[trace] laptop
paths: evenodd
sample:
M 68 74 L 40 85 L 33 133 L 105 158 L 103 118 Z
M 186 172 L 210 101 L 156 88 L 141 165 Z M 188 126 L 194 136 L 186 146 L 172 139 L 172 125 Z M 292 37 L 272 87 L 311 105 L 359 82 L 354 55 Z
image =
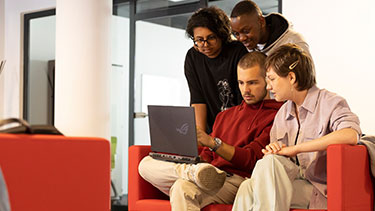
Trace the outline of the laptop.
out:
M 196 163 L 200 162 L 198 151 L 194 107 L 164 106 L 148 105 L 149 124 L 151 143 L 151 152 L 148 154 L 155 159 L 180 163 Z

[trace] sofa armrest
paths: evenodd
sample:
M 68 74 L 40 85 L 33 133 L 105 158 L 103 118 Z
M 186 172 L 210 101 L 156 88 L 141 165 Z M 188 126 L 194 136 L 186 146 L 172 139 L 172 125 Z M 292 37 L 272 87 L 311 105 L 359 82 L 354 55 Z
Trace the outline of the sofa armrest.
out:
M 98 211 L 110 211 L 110 142 L 102 138 L 82 137 L 68 137 L 56 135 L 50 135 L 4 134 L 0 134 L 0 163 L 8 189 L 11 209 L 13 211 L 35 210 L 42 211 L 79 211 L 83 210 Z
M 149 154 L 151 148 L 149 145 L 143 146 L 134 145 L 129 147 L 129 173 L 128 177 L 129 183 L 128 200 L 129 210 L 133 210 L 136 202 L 143 199 L 168 199 L 168 197 L 156 188 L 142 178 L 139 174 L 138 170 L 138 166 L 140 162 L 143 158 Z
M 361 145 L 352 146 L 350 145 L 330 145 L 327 150 L 327 188 L 328 206 L 328 210 L 332 211 L 339 210 L 343 211 L 356 210 L 356 211 L 363 210 L 373 210 L 374 197 L 372 181 L 369 170 L 369 162 L 368 153 L 366 147 Z

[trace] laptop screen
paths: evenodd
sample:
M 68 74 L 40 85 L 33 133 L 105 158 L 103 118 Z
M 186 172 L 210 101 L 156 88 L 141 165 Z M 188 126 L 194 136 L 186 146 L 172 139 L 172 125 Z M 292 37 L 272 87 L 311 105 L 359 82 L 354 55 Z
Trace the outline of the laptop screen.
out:
M 198 150 L 196 132 L 194 108 L 192 107 L 164 106 L 156 106 L 148 105 L 149 119 L 149 123 L 151 143 L 151 151 L 155 152 L 176 154 L 180 155 L 191 156 L 198 156 Z

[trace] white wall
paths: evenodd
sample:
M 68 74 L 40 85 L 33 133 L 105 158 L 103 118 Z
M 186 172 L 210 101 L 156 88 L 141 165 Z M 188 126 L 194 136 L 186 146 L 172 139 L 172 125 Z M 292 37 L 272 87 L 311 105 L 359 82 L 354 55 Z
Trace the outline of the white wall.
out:
M 0 100 L 3 94 L 3 100 L 1 103 L 3 107 L 3 113 L 0 112 L 0 118 L 15 117 L 22 117 L 22 91 L 23 87 L 22 74 L 23 70 L 22 63 L 22 34 L 21 32 L 23 19 L 21 14 L 23 13 L 41 10 L 44 10 L 55 7 L 57 1 L 53 0 L 3 0 L 5 4 L 4 7 L 4 57 L 7 61 L 6 65 L 0 80 L 0 87 L 4 87 L 0 91 Z
M 316 66 L 318 86 L 337 93 L 347 99 L 352 110 L 360 117 L 362 132 L 366 134 L 375 134 L 374 119 L 375 121 L 375 101 L 373 92 L 374 88 L 375 69 L 373 64 L 375 44 L 375 1 L 371 0 L 360 0 L 356 1 L 346 0 L 332 0 L 328 1 L 324 0 L 285 0 L 283 3 L 283 13 L 289 21 L 293 23 L 296 30 L 304 35 L 310 46 L 311 52 Z
M 110 77 L 111 61 L 110 42 L 112 10 L 112 4 L 111 0 L 57 0 L 56 19 L 56 44 L 55 99 L 55 126 L 64 134 L 68 136 L 100 137 L 110 140 Z

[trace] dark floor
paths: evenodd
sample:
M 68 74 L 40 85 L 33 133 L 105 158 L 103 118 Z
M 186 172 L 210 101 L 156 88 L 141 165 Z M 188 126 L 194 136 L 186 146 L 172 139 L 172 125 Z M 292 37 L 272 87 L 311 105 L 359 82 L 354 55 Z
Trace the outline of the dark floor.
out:
M 111 211 L 128 211 L 128 206 L 127 206 L 128 204 L 127 195 L 122 195 L 124 196 L 119 197 L 119 199 L 115 200 L 116 199 L 112 199 L 111 206 Z
M 128 206 L 124 205 L 112 205 L 111 207 L 111 211 L 128 211 Z

